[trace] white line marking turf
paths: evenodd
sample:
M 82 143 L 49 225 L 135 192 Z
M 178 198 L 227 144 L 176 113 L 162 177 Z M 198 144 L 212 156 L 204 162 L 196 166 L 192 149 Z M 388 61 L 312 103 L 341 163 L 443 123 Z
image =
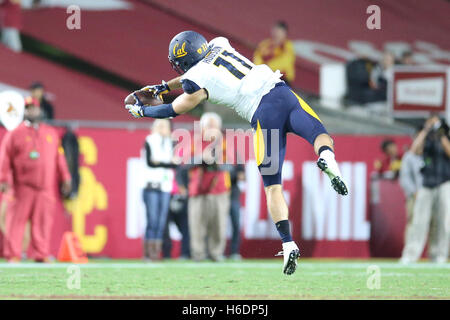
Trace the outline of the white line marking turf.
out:
M 176 268 L 222 268 L 245 269 L 253 268 L 276 269 L 281 268 L 282 260 L 273 263 L 263 262 L 240 262 L 224 263 L 202 262 L 198 263 L 188 262 L 176 262 L 140 263 L 95 263 L 79 264 L 80 268 L 93 269 L 143 269 Z M 406 265 L 393 262 L 377 262 L 379 261 L 367 262 L 303 262 L 299 261 L 299 268 L 304 269 L 333 269 L 337 270 L 342 269 L 365 269 L 369 266 L 373 265 L 378 266 L 382 269 L 432 269 L 437 270 L 441 269 L 446 270 L 450 269 L 450 263 L 441 264 L 423 263 L 417 263 Z M 15 264 L 7 263 L 0 263 L 0 269 L 43 269 L 66 268 L 75 264 L 69 263 L 52 263 L 48 264 L 36 263 L 19 263 Z

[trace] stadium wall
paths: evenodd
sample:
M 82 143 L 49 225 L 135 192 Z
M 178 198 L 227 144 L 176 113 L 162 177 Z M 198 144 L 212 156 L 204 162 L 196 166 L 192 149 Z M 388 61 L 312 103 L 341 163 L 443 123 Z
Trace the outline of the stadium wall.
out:
M 403 207 L 404 197 L 396 184 L 381 195 L 395 205 L 377 206 L 376 216 L 371 215 L 370 176 L 374 159 L 380 156 L 379 145 L 384 136 L 362 136 L 338 135 L 334 137 L 343 174 L 350 185 L 350 196 L 339 198 L 315 165 L 316 158 L 311 147 L 301 139 L 289 135 L 287 152 L 283 173 L 285 193 L 289 205 L 294 239 L 300 244 L 304 257 L 346 257 L 363 258 L 371 256 L 399 256 L 402 245 L 405 212 Z M 63 232 L 72 230 L 78 234 L 84 248 L 89 255 L 116 258 L 140 258 L 142 253 L 141 238 L 145 222 L 140 185 L 140 152 L 147 130 L 80 128 L 76 132 L 79 136 L 81 155 L 80 166 L 81 188 L 77 199 L 59 206 L 55 215 L 51 249 L 56 256 Z M 263 186 L 252 155 L 250 142 L 245 146 L 247 186 L 241 197 L 242 207 L 242 257 L 271 257 L 281 249 L 277 233 L 267 213 Z M 405 136 L 394 136 L 400 146 L 410 143 L 410 139 Z M 175 239 L 174 254 L 180 249 Z M 375 216 L 376 224 L 371 224 Z M 0 136 L 5 134 L 2 128 Z

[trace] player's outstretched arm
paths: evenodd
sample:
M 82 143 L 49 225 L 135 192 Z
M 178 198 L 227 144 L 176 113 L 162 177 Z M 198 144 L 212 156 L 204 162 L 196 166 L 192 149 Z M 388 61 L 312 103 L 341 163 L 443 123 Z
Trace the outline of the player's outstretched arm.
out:
M 167 84 L 170 89 L 170 90 L 174 90 L 182 88 L 181 77 L 180 75 L 179 77 L 177 77 L 168 81 Z
M 194 108 L 201 102 L 207 98 L 207 94 L 205 89 L 201 89 L 196 92 L 192 94 L 184 93 L 176 98 L 171 104 L 164 104 L 156 106 L 145 106 L 137 104 L 128 104 L 125 106 L 128 111 L 132 115 L 136 118 L 144 117 L 159 118 L 169 118 L 178 116 L 180 114 L 186 113 Z

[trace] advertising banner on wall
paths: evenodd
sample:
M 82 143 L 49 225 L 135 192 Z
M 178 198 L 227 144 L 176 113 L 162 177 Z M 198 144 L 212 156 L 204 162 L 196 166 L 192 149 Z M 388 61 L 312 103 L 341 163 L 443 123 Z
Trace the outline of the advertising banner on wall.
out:
M 406 67 L 402 66 L 394 67 L 393 74 L 393 81 L 389 82 L 388 95 L 389 103 L 392 114 L 396 117 L 406 117 L 410 118 L 425 117 L 432 113 L 440 114 L 450 120 L 450 68 L 442 66 L 427 67 L 413 66 Z

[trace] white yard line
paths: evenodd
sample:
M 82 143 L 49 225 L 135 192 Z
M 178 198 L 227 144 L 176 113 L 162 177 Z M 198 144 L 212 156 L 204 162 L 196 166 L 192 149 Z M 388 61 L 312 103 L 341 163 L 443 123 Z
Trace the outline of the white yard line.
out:
M 241 269 L 255 268 L 272 269 L 281 269 L 281 259 L 280 262 L 275 262 L 271 263 L 265 262 L 248 262 L 224 263 L 202 262 L 201 263 L 187 262 L 176 263 L 170 262 L 148 263 L 96 263 L 80 264 L 80 268 L 93 269 L 99 269 L 103 268 L 110 269 L 135 269 L 190 268 L 218 268 Z M 375 261 L 371 262 L 313 262 L 315 263 L 306 262 L 302 263 L 300 260 L 299 265 L 299 270 L 304 269 L 308 270 L 313 269 L 334 269 L 338 270 L 347 269 L 361 269 L 365 270 L 368 266 L 377 266 L 383 269 L 430 269 L 437 270 L 441 269 L 446 270 L 450 269 L 450 263 L 443 264 L 421 263 L 411 264 L 406 266 L 395 262 L 379 262 Z M 16 264 L 0 263 L 0 271 L 3 269 L 42 269 L 65 268 L 72 265 L 71 263 L 53 263 L 49 264 L 29 263 L 20 263 Z

